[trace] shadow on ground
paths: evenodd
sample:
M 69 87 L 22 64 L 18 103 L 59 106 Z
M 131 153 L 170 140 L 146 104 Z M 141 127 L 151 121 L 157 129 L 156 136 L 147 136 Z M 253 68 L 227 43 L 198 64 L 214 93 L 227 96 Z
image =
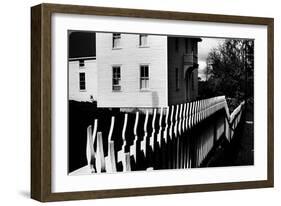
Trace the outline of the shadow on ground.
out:
M 253 104 L 248 104 L 245 109 L 245 114 L 241 123 L 230 144 L 226 139 L 222 140 L 220 144 L 215 150 L 209 159 L 205 164 L 206 167 L 211 167 L 234 166 L 239 166 L 254 165 L 254 121 Z

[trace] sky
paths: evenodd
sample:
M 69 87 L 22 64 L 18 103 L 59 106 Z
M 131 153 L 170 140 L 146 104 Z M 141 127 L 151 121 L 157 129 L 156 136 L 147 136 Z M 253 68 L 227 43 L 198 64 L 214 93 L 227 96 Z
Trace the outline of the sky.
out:
M 219 38 L 201 38 L 202 40 L 202 42 L 199 42 L 198 45 L 198 65 L 199 63 L 198 76 L 203 80 L 205 80 L 204 70 L 206 69 L 206 60 L 209 52 L 214 48 L 216 48 L 225 41 L 225 39 Z

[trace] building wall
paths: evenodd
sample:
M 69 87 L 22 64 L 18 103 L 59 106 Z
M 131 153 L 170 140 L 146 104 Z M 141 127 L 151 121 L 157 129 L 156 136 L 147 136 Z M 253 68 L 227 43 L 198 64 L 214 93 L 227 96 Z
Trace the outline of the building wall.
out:
M 98 107 L 158 107 L 167 106 L 167 56 L 167 36 L 158 36 L 148 35 L 148 46 L 143 48 L 139 48 L 139 35 L 135 34 L 121 34 L 121 45 L 119 49 L 112 49 L 112 33 L 97 33 L 96 36 L 98 77 Z M 149 64 L 149 89 L 145 91 L 140 90 L 140 64 Z M 118 64 L 121 68 L 121 91 L 112 91 L 112 66 L 114 66 Z
M 192 74 L 193 78 L 194 84 L 193 99 L 196 99 L 198 96 L 198 69 L 195 69 L 193 72 L 193 76 Z
M 186 53 L 186 47 L 185 38 L 181 37 L 168 37 L 168 103 L 169 105 L 182 103 L 196 99 L 198 92 L 198 69 L 194 69 L 191 73 L 190 71 L 186 77 L 185 75 L 184 68 L 183 57 Z M 198 53 L 197 44 L 197 40 L 189 38 L 187 46 L 187 52 L 190 53 L 192 52 L 192 46 L 193 50 L 196 54 Z M 178 75 L 179 87 L 177 90 L 176 81 L 176 68 L 178 68 Z M 178 46 L 176 50 L 176 39 L 178 39 Z M 192 86 L 192 80 L 193 82 L 193 89 Z
M 69 74 L 69 83 L 68 81 L 69 88 L 68 86 L 69 92 L 69 100 L 83 101 L 87 101 L 89 102 L 95 100 L 97 100 L 98 93 L 97 76 L 97 65 L 96 60 L 84 60 L 85 66 L 82 68 L 79 67 L 79 62 L 78 60 L 76 61 L 69 61 L 69 70 L 68 68 Z M 81 72 L 85 72 L 85 75 L 86 89 L 82 91 L 80 90 L 79 77 L 79 73 Z

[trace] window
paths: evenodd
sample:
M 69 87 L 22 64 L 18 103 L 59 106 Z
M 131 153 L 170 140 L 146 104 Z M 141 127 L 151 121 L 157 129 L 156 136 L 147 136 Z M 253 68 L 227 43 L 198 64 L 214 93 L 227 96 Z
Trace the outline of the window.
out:
M 119 91 L 121 90 L 121 86 L 120 83 L 121 79 L 120 66 L 116 66 L 112 67 L 112 90 L 115 91 Z
M 149 87 L 149 66 L 147 65 L 141 65 L 140 68 L 140 89 L 148 89 Z
M 85 74 L 84 72 L 83 73 L 79 73 L 79 87 L 81 91 L 86 90 Z
M 140 34 L 139 37 L 139 46 L 142 47 L 147 46 L 147 41 L 148 35 L 144 34 Z
M 113 48 L 120 48 L 121 38 L 121 34 L 119 33 L 113 33 Z
M 79 66 L 80 68 L 85 66 L 85 64 L 84 60 L 79 60 Z
M 175 68 L 175 76 L 176 86 L 176 90 L 179 90 L 179 72 L 178 68 Z
M 175 51 L 178 52 L 179 48 L 179 40 L 176 36 L 175 41 Z

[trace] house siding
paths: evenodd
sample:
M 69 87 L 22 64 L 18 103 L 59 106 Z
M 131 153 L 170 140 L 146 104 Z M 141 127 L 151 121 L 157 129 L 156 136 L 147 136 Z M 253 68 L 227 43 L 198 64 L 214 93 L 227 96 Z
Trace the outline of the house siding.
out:
M 98 76 L 98 101 L 97 103 L 98 107 L 163 107 L 168 105 L 167 86 L 168 82 L 167 77 L 167 36 L 156 36 L 148 35 L 148 46 L 143 48 L 139 47 L 139 35 L 135 34 L 121 34 L 121 45 L 119 49 L 112 49 L 112 33 L 96 33 L 97 58 Z M 149 65 L 149 89 L 144 91 L 140 89 L 140 64 Z M 117 65 L 121 67 L 121 91 L 112 91 L 112 66 L 117 66 Z
M 69 74 L 68 82 L 69 88 L 69 100 L 82 101 L 91 102 L 89 101 L 97 100 L 98 96 L 98 94 L 97 73 L 98 73 L 96 60 L 84 60 L 85 66 L 82 68 L 79 67 L 79 60 L 75 61 L 69 61 L 69 70 L 68 68 Z M 79 75 L 80 71 L 85 73 L 85 81 L 86 89 L 82 91 L 80 90 Z
M 175 37 L 168 37 L 168 105 L 178 104 L 193 100 L 197 98 L 198 94 L 198 69 L 194 69 L 193 71 L 188 74 L 187 83 L 184 71 L 184 67 L 183 56 L 188 53 L 192 53 L 192 46 L 194 46 L 194 51 L 197 56 L 198 51 L 197 46 L 197 41 L 191 38 Z M 176 84 L 176 68 L 178 68 L 179 76 L 178 75 L 179 83 L 179 89 L 177 89 Z M 178 42 L 177 51 L 176 49 L 176 38 Z M 192 90 L 192 80 L 194 86 Z M 186 49 L 186 40 L 187 42 L 187 52 Z

